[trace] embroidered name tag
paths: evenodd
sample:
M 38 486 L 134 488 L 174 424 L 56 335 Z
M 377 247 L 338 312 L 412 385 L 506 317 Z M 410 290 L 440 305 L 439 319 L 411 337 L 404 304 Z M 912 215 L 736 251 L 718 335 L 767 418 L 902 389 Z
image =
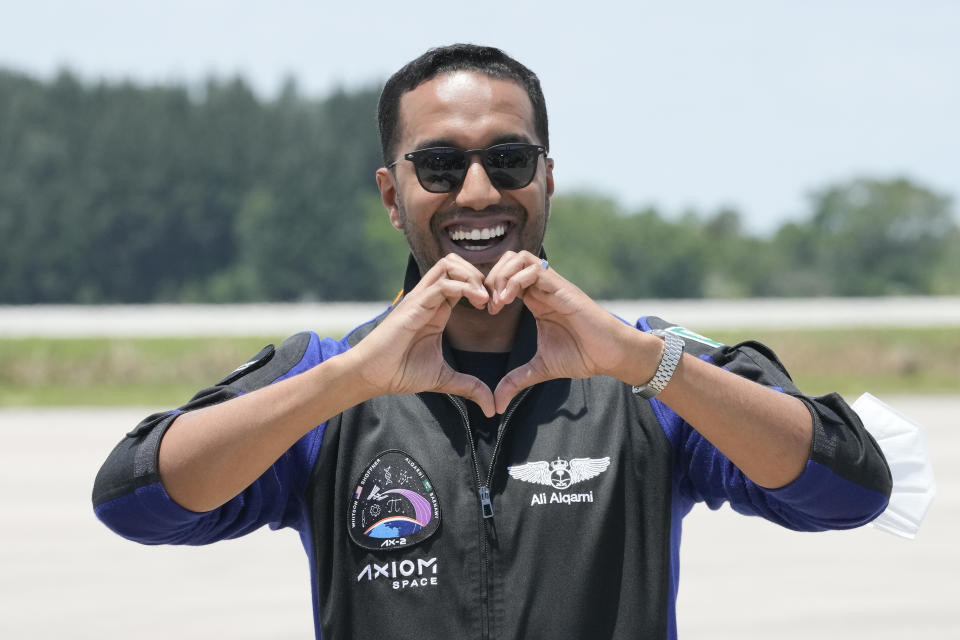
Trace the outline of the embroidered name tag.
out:
M 580 493 L 566 492 L 574 485 L 595 478 L 607 470 L 611 459 L 607 456 L 602 458 L 575 458 L 568 460 L 559 457 L 553 461 L 535 461 L 508 467 L 508 473 L 512 478 L 537 485 L 551 486 L 555 489 L 548 498 L 546 492 L 533 493 L 529 506 L 552 504 L 570 505 L 577 503 L 594 503 L 593 489 Z
M 440 508 L 438 499 L 431 483 L 422 467 L 405 452 L 398 450 L 389 450 L 381 454 L 367 466 L 356 486 L 351 500 L 348 523 L 350 536 L 354 542 L 365 549 L 376 550 L 402 549 L 416 544 L 430 537 L 440 525 Z

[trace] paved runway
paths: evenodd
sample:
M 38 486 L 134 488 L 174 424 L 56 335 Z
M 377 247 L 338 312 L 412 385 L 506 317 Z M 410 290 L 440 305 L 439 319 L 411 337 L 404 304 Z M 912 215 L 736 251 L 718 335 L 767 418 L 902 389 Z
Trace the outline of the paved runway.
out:
M 0 410 L 0 505 L 3 509 L 0 551 L 0 638 L 85 638 L 180 639 L 311 638 L 313 634 L 307 564 L 298 538 L 294 532 L 261 530 L 245 538 L 203 548 L 142 547 L 116 537 L 94 519 L 90 505 L 91 482 L 102 461 L 124 432 L 150 410 L 124 409 Z M 960 639 L 960 600 L 957 575 L 960 571 L 960 397 L 932 398 L 891 397 L 882 399 L 925 426 L 938 483 L 938 496 L 916 541 L 908 541 L 868 528 L 847 533 L 795 534 L 758 520 L 698 507 L 685 521 L 679 612 L 680 639 L 686 640 L 835 638 L 873 640 L 912 638 Z
M 287 335 L 310 328 L 323 335 L 332 335 L 365 322 L 383 312 L 387 302 L 376 303 L 322 303 L 218 305 L 162 304 L 148 305 L 50 305 L 0 306 L 0 337 L 44 336 L 49 337 L 99 336 L 109 337 L 263 335 Z M 642 316 L 653 314 L 694 329 L 753 328 L 877 327 L 890 326 L 960 326 L 960 297 L 886 297 L 882 298 L 789 298 L 663 300 L 628 300 L 600 301 L 603 307 L 623 318 L 633 321 Z

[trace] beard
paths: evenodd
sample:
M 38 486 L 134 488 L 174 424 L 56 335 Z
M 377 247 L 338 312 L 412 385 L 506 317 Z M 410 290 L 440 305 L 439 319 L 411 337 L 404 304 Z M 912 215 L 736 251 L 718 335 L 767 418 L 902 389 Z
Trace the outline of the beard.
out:
M 434 213 L 427 227 L 411 223 L 402 199 L 398 198 L 397 206 L 403 232 L 411 253 L 418 266 L 421 276 L 431 269 L 445 254 L 441 247 L 440 239 L 445 232 L 441 230 L 445 222 L 457 217 L 506 214 L 516 221 L 511 232 L 520 234 L 518 251 L 525 250 L 538 255 L 542 248 L 550 212 L 549 196 L 545 196 L 542 213 L 531 216 L 526 209 L 519 205 L 489 207 L 480 212 L 457 208 L 447 211 Z M 488 274 L 496 262 L 475 265 L 484 275 Z

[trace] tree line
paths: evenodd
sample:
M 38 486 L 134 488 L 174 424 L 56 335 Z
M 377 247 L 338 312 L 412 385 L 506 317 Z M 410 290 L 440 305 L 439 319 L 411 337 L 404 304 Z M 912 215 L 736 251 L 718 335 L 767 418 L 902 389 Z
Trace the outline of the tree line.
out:
M 188 301 L 198 302 L 391 299 L 400 285 L 406 252 L 404 237 L 388 224 L 372 178 L 381 161 L 374 116 L 379 87 L 335 91 L 319 99 L 302 96 L 292 80 L 272 99 L 259 98 L 242 78 L 210 79 L 201 85 L 144 86 L 128 82 L 84 82 L 66 70 L 47 81 L 0 69 L 0 304 Z M 810 196 L 807 215 L 764 238 L 747 233 L 735 208 L 671 216 L 654 208 L 630 210 L 594 192 L 554 196 L 546 244 L 552 265 L 596 298 L 960 294 L 960 233 L 951 198 L 907 178 L 860 178 L 824 186 Z

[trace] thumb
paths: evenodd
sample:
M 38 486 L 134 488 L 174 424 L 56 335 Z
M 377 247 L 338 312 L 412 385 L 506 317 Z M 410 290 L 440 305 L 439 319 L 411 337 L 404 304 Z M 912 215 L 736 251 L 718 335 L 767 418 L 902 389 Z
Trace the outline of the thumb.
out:
M 521 390 L 548 379 L 550 376 L 544 376 L 537 364 L 536 356 L 533 360 L 512 370 L 503 377 L 494 392 L 495 405 L 497 413 L 505 412 L 510 402 Z
M 476 377 L 451 370 L 449 378 L 438 387 L 437 391 L 460 396 L 469 399 L 478 405 L 485 416 L 489 418 L 493 416 L 495 412 L 494 396 L 490 388 Z

